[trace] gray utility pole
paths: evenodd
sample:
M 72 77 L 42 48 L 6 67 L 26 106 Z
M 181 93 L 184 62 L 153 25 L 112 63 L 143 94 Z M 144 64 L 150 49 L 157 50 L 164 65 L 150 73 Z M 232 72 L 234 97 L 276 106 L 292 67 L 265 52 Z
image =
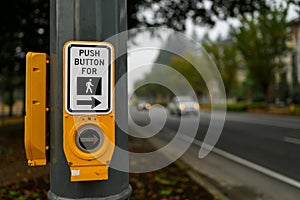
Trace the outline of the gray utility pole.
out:
M 65 199 L 107 199 L 111 200 L 118 199 L 129 199 L 131 192 L 131 188 L 129 184 L 129 174 L 109 167 L 109 180 L 72 182 L 70 180 L 70 170 L 64 153 L 63 144 L 63 58 L 63 47 L 66 42 L 71 40 L 82 41 L 102 41 L 127 29 L 127 15 L 126 0 L 50 0 L 50 102 L 50 185 L 50 190 L 47 197 L 52 200 Z M 120 57 L 121 52 L 126 52 L 126 38 L 115 37 L 110 43 L 114 46 L 115 52 L 115 82 L 117 83 L 122 76 L 127 73 L 127 57 L 126 53 Z M 122 78 L 123 81 L 115 93 L 115 112 L 116 120 L 123 120 L 122 124 L 127 123 L 127 111 L 128 107 L 127 98 L 127 78 Z M 120 129 L 115 122 L 115 146 L 127 150 L 128 148 L 128 138 L 127 133 Z M 116 163 L 121 166 L 128 166 L 128 156 L 115 151 L 111 162 Z

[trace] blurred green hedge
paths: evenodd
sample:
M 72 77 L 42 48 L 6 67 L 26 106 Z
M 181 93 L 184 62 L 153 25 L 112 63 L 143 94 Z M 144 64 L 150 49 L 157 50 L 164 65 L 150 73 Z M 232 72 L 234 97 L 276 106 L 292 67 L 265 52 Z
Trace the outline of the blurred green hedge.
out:
M 227 111 L 243 112 L 253 110 L 263 110 L 267 109 L 267 104 L 263 102 L 255 102 L 251 103 L 231 103 L 226 105 Z M 200 104 L 200 108 L 204 108 L 209 109 L 211 108 L 211 105 L 202 104 L 201 106 Z M 214 105 L 214 109 L 215 108 L 217 109 L 222 107 L 225 105 Z

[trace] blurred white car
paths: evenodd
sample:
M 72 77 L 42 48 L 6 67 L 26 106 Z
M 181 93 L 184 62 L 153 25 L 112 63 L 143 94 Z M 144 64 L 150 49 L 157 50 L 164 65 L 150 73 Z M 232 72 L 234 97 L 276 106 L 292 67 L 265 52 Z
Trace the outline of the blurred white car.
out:
M 198 102 L 193 99 L 192 97 L 188 96 L 177 96 L 172 99 L 172 100 L 168 105 L 168 107 L 170 114 L 175 114 L 180 115 L 191 114 L 198 115 L 199 113 L 199 106 Z

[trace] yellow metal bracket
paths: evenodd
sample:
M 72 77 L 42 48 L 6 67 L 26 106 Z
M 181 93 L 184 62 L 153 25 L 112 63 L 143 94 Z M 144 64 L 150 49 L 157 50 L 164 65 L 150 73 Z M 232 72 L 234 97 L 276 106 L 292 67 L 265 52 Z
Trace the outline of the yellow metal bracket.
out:
M 38 53 L 28 52 L 26 56 L 26 105 L 25 128 L 24 139 L 26 155 L 28 162 L 28 166 L 46 165 L 47 161 L 47 151 L 49 147 L 47 143 L 47 119 L 46 114 L 49 109 L 47 107 L 47 65 L 49 62 L 47 54 L 43 53 Z

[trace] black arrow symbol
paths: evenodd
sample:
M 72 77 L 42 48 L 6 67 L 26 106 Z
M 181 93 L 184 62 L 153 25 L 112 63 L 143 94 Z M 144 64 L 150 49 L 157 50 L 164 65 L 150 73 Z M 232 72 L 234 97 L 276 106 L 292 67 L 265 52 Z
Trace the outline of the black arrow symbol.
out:
M 77 105 L 91 105 L 91 109 L 93 109 L 102 103 L 101 101 L 92 96 L 91 99 L 92 100 L 77 100 Z

